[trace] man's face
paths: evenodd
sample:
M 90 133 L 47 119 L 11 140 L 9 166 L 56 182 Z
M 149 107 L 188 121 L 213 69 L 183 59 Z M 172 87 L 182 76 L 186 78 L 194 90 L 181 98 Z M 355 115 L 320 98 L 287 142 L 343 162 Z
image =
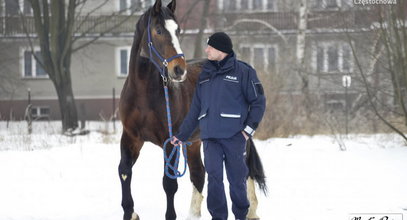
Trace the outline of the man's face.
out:
M 205 48 L 205 52 L 207 55 L 208 60 L 216 61 L 220 61 L 224 59 L 227 55 L 227 54 L 212 47 L 213 46 L 208 45 L 206 49 Z

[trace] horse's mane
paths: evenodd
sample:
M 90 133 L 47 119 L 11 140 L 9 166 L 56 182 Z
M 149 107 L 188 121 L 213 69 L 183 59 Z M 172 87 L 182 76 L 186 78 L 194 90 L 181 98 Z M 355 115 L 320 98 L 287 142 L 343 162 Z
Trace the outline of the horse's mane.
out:
M 147 11 L 147 12 L 140 16 L 139 20 L 136 24 L 131 51 L 130 56 L 129 71 L 129 75 L 130 75 L 135 71 L 136 63 L 137 60 L 140 55 L 141 47 L 142 49 L 142 45 L 141 43 L 144 31 L 146 29 L 148 20 L 147 14 L 150 14 L 151 8 Z

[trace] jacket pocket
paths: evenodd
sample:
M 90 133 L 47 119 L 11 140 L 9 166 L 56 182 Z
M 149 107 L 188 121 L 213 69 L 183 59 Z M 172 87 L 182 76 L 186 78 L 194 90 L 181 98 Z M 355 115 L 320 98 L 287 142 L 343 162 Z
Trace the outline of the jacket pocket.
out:
M 201 111 L 197 119 L 198 119 L 199 123 L 199 128 L 201 132 L 201 135 L 207 135 L 208 125 L 208 116 L 207 118 L 208 111 L 208 107 L 201 109 Z
M 223 111 L 220 115 L 221 117 L 226 118 L 241 118 L 241 114 L 239 113 L 223 113 Z
M 207 112 L 208 108 L 203 108 L 205 109 L 202 109 L 197 119 L 200 120 L 206 117 L 207 116 Z
M 241 112 L 237 109 L 233 109 L 227 108 L 225 109 L 221 109 L 220 114 L 220 125 L 221 129 L 226 131 L 229 132 L 236 131 L 240 129 L 241 125 Z

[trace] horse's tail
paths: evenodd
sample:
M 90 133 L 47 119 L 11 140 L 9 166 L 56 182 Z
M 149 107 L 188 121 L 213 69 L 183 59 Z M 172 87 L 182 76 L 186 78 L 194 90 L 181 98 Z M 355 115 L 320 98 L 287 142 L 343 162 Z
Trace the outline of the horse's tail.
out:
M 247 152 L 247 158 L 246 162 L 249 169 L 249 177 L 256 181 L 261 191 L 266 195 L 267 195 L 267 191 L 268 191 L 266 183 L 266 179 L 262 163 L 256 149 L 253 141 L 251 137 L 249 139 L 246 146 Z

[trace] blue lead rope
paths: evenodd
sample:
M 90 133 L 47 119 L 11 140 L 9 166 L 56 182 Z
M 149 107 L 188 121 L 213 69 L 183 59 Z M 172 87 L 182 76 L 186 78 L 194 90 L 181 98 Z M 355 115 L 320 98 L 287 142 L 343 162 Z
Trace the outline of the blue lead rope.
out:
M 168 87 L 164 84 L 164 90 L 166 102 L 167 118 L 168 125 L 169 131 L 169 138 L 164 142 L 163 149 L 165 164 L 165 173 L 169 178 L 174 179 L 181 177 L 186 173 L 187 167 L 187 146 L 191 145 L 190 141 L 185 143 L 181 142 L 180 142 L 174 146 L 169 156 L 167 158 L 166 147 L 168 143 L 170 143 L 172 136 L 173 138 L 172 128 L 171 115 L 169 103 Z M 184 158 L 184 169 L 182 173 L 178 170 L 179 161 L 181 152 L 181 150 L 182 150 Z M 171 164 L 171 161 L 173 158 L 175 154 L 175 158 L 174 165 Z M 174 175 L 170 174 L 169 169 L 173 171 Z
M 187 165 L 187 151 L 186 147 L 192 144 L 189 142 L 184 143 L 180 142 L 174 146 L 168 158 L 166 152 L 166 145 L 170 142 L 172 137 L 173 137 L 172 128 L 171 116 L 170 111 L 168 90 L 167 83 L 168 79 L 166 74 L 166 70 L 169 62 L 175 59 L 180 57 L 184 57 L 184 54 L 177 54 L 169 58 L 165 59 L 154 46 L 152 40 L 150 29 L 151 23 L 151 17 L 149 17 L 147 30 L 148 34 L 148 41 L 149 53 L 150 57 L 149 58 L 152 63 L 156 66 L 159 71 L 163 81 L 166 103 L 167 117 L 169 132 L 169 138 L 164 142 L 163 147 L 164 156 L 165 162 L 165 173 L 169 178 L 174 179 L 181 177 L 186 173 Z M 179 162 L 181 151 L 182 150 L 184 158 L 184 171 L 181 173 L 178 169 Z M 159 59 L 162 64 L 162 66 L 157 62 L 153 58 L 153 54 Z M 172 160 L 175 154 L 175 158 L 174 165 L 171 164 L 171 160 Z M 173 171 L 174 175 L 170 174 L 169 170 Z

